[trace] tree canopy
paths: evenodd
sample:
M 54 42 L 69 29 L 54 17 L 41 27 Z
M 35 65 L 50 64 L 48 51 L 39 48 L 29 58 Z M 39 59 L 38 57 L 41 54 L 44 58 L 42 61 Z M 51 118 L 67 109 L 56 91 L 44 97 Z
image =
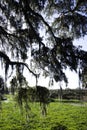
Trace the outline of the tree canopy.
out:
M 85 36 L 87 33 L 87 1 L 85 0 L 84 1 L 80 0 L 1 0 L 0 3 L 0 53 L 1 61 L 4 62 L 5 66 L 5 71 L 6 75 L 10 64 L 11 65 L 13 70 L 13 66 L 20 69 L 19 70 L 22 74 L 23 66 L 26 66 L 31 73 L 37 78 L 37 74 L 31 70 L 25 62 L 28 58 L 30 54 L 31 56 L 35 65 L 35 67 L 39 68 L 43 71 L 45 76 L 52 76 L 50 77 L 56 80 L 54 81 L 60 81 L 64 80 L 67 84 L 67 78 L 64 72 L 64 68 L 65 70 L 68 66 L 71 70 L 73 70 L 77 71 L 79 65 L 84 66 L 84 62 L 87 67 L 87 52 L 78 47 L 76 47 L 73 43 L 74 39 L 78 39 Z M 11 55 L 10 59 L 9 55 Z M 30 49 L 30 53 L 29 52 Z

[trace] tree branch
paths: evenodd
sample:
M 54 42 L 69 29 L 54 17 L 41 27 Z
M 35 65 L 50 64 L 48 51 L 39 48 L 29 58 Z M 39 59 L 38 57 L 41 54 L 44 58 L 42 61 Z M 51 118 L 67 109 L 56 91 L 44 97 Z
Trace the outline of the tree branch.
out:
M 48 29 L 51 33 L 54 38 L 56 38 L 53 32 L 51 27 L 50 26 L 39 13 L 37 13 L 29 7 L 29 9 L 32 13 L 33 14 L 41 20 L 42 20 L 42 21 L 48 28 Z
M 7 64 L 12 66 L 15 65 L 19 65 L 17 66 L 21 65 L 25 66 L 29 71 L 31 73 L 35 76 L 36 79 L 39 75 L 34 73 L 31 69 L 30 71 L 30 69 L 26 63 L 22 62 L 11 61 L 7 55 L 3 52 L 0 51 L 0 57 L 4 59 L 6 63 Z

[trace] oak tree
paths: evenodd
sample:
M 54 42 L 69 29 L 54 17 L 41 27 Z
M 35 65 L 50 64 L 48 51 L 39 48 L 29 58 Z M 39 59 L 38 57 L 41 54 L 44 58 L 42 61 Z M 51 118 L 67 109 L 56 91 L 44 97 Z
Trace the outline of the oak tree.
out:
M 72 70 L 78 71 L 77 70 L 80 65 L 79 63 L 83 63 L 85 62 L 87 67 L 87 52 L 77 47 L 73 44 L 74 39 L 78 39 L 85 36 L 87 33 L 87 1 L 85 0 L 84 1 L 80 0 L 27 0 L 1 0 L 0 3 L 0 57 L 1 62 L 5 64 L 5 74 L 7 75 L 8 70 L 11 65 L 12 69 L 16 68 L 17 69 L 19 73 L 23 74 L 23 67 L 27 67 L 30 73 L 31 72 L 36 78 L 36 84 L 37 82 L 37 74 L 32 70 L 28 67 L 29 62 L 25 63 L 27 59 L 31 56 L 34 65 L 43 72 L 45 76 L 49 76 L 56 81 L 62 81 L 68 82 L 67 78 L 64 72 L 64 70 L 68 67 Z

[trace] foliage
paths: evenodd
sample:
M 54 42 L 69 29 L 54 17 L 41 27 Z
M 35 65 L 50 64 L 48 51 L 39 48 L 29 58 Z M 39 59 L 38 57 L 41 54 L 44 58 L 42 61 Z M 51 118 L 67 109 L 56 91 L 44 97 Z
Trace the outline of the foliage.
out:
M 4 91 L 5 87 L 4 79 L 0 76 L 0 94 L 4 94 L 4 93 L 5 89 Z
M 28 110 L 30 110 L 31 109 L 29 105 L 29 103 L 33 102 L 31 103 L 36 102 L 40 102 L 41 109 L 42 113 L 42 115 L 46 115 L 47 113 L 47 108 L 46 108 L 49 102 L 49 90 L 46 88 L 41 86 L 37 86 L 37 88 L 30 88 L 32 87 L 24 88 L 19 88 L 17 93 L 16 96 L 16 101 L 17 101 L 19 106 L 21 107 L 19 108 L 23 108 L 21 109 L 25 108 L 28 114 Z
M 0 76 L 0 101 L 2 100 L 6 100 L 6 97 L 5 99 L 4 94 L 8 94 L 8 89 L 3 78 Z M 1 106 L 1 102 L 0 103 Z
M 28 83 L 26 79 L 20 72 L 21 71 L 17 72 L 17 76 L 14 76 L 10 82 L 11 93 L 15 94 L 14 93 L 18 91 L 16 90 L 23 88 L 23 87 L 26 88 L 28 87 Z
M 80 77 L 82 84 L 83 87 L 86 88 L 87 88 L 87 63 L 84 63 L 86 64 L 82 66 L 82 69 L 80 73 Z
M 50 98 L 55 99 L 59 99 L 57 98 L 62 99 L 66 99 L 71 101 L 73 99 L 80 100 L 84 100 L 83 97 L 86 96 L 87 96 L 87 90 L 83 89 L 78 89 L 80 88 L 76 89 L 66 89 L 64 90 L 63 88 L 61 98 L 60 95 L 60 91 L 62 90 L 56 89 L 58 90 L 50 90 Z
M 23 75 L 24 66 L 25 67 L 27 67 L 28 71 L 34 75 L 36 79 L 36 86 L 38 91 L 37 95 L 39 95 L 40 101 L 43 105 L 42 105 L 45 110 L 45 105 L 47 102 L 46 98 L 48 98 L 46 91 L 39 91 L 38 87 L 37 86 L 37 81 L 39 74 L 36 74 L 36 69 L 40 70 L 41 72 L 43 69 L 43 74 L 46 78 L 46 76 L 50 76 L 52 83 L 52 85 L 54 80 L 57 82 L 63 80 L 67 85 L 68 81 L 68 80 L 64 72 L 64 70 L 68 67 L 72 70 L 76 71 L 77 73 L 78 67 L 84 68 L 84 63 L 86 67 L 87 65 L 87 52 L 78 47 L 76 47 L 73 43 L 74 39 L 78 39 L 83 36 L 87 35 L 87 1 L 77 0 L 42 0 L 1 0 L 0 3 L 0 49 L 0 59 L 5 68 L 5 80 L 7 80 L 7 76 L 10 65 L 13 73 L 13 69 L 17 70 L 16 71 L 16 75 L 11 82 L 13 89 L 12 87 L 13 94 L 16 89 L 18 93 L 19 104 L 22 104 L 22 99 L 26 104 L 27 102 L 27 90 L 23 88 L 24 84 L 27 89 L 27 87 L 26 80 Z M 30 62 L 31 62 L 31 68 L 30 70 L 29 63 Z M 29 60 L 30 57 L 32 57 L 30 61 Z M 27 65 L 26 61 L 27 59 L 28 63 Z
M 29 48 L 31 52 L 31 55 L 33 58 L 35 62 L 35 66 L 36 66 L 41 69 L 44 70 L 44 74 L 47 76 L 48 75 L 55 79 L 57 81 L 63 80 L 67 83 L 68 82 L 66 76 L 63 70 L 69 66 L 71 70 L 75 70 L 76 71 L 78 67 L 79 61 L 81 59 L 83 63 L 85 59 L 86 60 L 86 57 L 84 58 L 83 54 L 87 54 L 84 50 L 83 53 L 82 54 L 82 51 L 73 45 L 73 40 L 76 38 L 80 38 L 81 36 L 85 36 L 87 33 L 87 10 L 86 12 L 87 5 L 87 1 L 85 0 L 84 1 L 80 0 L 68 0 L 64 1 L 58 0 L 54 1 L 54 0 L 50 1 L 44 0 L 32 0 L 34 1 L 26 0 L 10 0 L 12 1 L 5 0 L 0 2 L 0 9 L 1 13 L 0 18 L 0 45 L 2 49 L 0 51 L 0 55 L 3 60 L 3 57 L 6 62 L 5 61 L 6 74 L 10 64 L 13 68 L 14 65 L 19 65 L 18 61 L 22 60 L 23 61 L 24 61 L 28 58 L 29 54 Z M 14 59 L 17 59 L 17 62 L 12 62 L 7 55 L 9 50 L 11 55 Z M 41 31 L 45 32 L 44 36 Z M 21 64 L 26 66 L 25 64 L 21 63 L 19 64 Z M 4 52 L 3 51 L 3 47 L 4 49 L 5 47 Z
M 36 89 L 36 93 L 38 100 L 39 98 L 41 109 L 42 107 L 42 115 L 47 115 L 47 108 L 46 110 L 47 105 L 49 102 L 49 90 L 47 88 L 39 86 L 35 86 L 38 87 Z
M 22 76 L 24 75 L 19 75 L 19 74 L 18 72 L 18 77 L 13 77 L 13 78 L 10 83 L 11 83 L 11 91 L 14 95 L 15 93 L 16 100 L 18 103 L 18 104 L 22 109 L 25 108 L 27 112 L 30 108 L 29 103 L 30 102 L 35 102 L 39 101 L 40 103 L 41 108 L 43 116 L 44 115 L 45 115 L 47 114 L 46 107 L 49 102 L 49 90 L 46 88 L 41 86 L 31 87 L 28 86 L 28 82 L 27 82 L 25 77 Z

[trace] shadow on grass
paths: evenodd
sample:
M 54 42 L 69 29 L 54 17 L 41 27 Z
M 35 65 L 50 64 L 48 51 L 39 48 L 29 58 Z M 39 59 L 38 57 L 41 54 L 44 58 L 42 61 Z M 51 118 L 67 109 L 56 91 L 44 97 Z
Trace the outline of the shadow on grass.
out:
M 54 126 L 50 129 L 53 130 L 68 130 L 67 127 L 61 124 L 58 124 Z

